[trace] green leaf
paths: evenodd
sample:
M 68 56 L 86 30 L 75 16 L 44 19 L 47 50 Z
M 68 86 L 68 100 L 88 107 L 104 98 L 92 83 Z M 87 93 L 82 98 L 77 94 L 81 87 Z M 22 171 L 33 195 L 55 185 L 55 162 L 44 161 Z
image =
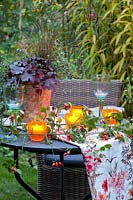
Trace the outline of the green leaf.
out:
M 76 38 L 76 40 L 77 40 L 88 31 L 85 30 L 81 32 L 80 32 Z
M 125 41 L 126 46 L 131 45 L 132 37 L 128 37 L 130 38 L 127 38 L 126 43 Z
M 47 108 L 43 107 L 41 107 L 40 112 L 46 112 L 47 110 Z
M 120 136 L 120 141 L 125 142 L 125 140 L 123 136 L 121 138 Z
M 110 149 L 112 146 L 110 144 L 106 144 L 105 147 L 105 148 Z
M 127 71 L 124 71 L 121 76 L 120 79 L 120 81 L 123 81 L 125 78 Z
M 100 147 L 100 151 L 105 151 L 105 146 L 101 146 L 103 147 Z
M 114 75 L 119 72 L 120 72 L 124 62 L 124 56 L 120 61 L 119 60 L 113 68 L 113 73 Z
M 126 55 L 126 46 L 127 45 L 123 44 L 121 49 L 121 53 L 122 51 L 124 58 Z
M 114 23 L 114 24 L 121 23 L 126 23 L 126 21 L 122 20 L 121 19 L 125 17 L 130 17 L 132 15 L 128 14 L 124 14 L 126 15 L 121 15 Z M 127 20 L 127 22 L 128 22 L 128 21 Z
M 100 57 L 103 65 L 107 64 L 106 63 L 106 58 L 104 53 L 100 54 Z
M 131 141 L 131 139 L 127 137 L 125 137 L 125 142 L 130 143 Z
M 96 35 L 94 34 L 92 38 L 93 43 L 96 44 Z
M 112 146 L 109 144 L 107 144 L 105 145 L 101 147 L 100 146 L 100 151 L 105 151 L 106 149 L 110 149 Z
M 107 11 L 103 17 L 103 21 L 109 14 L 113 13 L 113 12 L 116 8 L 118 5 L 118 3 L 112 3 L 111 8 L 111 9 Z
M 125 31 L 121 31 L 118 35 L 117 33 L 115 45 L 117 46 L 120 40 L 122 35 L 124 32 Z
M 114 54 L 116 54 L 120 53 L 121 47 L 121 45 L 119 46 L 114 50 Z
M 79 32 L 83 25 L 87 23 L 83 22 L 82 22 L 77 26 L 76 31 L 77 32 Z

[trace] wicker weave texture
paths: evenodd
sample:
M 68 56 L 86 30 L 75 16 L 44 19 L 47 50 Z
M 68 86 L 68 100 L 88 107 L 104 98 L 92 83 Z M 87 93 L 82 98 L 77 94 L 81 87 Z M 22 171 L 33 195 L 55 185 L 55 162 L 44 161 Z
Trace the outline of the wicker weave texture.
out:
M 96 86 L 95 82 L 94 82 L 90 80 L 61 80 L 59 85 L 57 87 L 56 91 L 52 94 L 51 101 L 51 105 L 55 106 L 59 106 L 63 104 L 63 103 L 70 102 L 77 105 L 83 105 L 83 104 L 89 107 L 96 107 L 97 105 L 97 100 L 95 96 L 94 95 L 94 89 Z M 119 104 L 120 97 L 121 85 L 120 81 L 116 80 L 112 80 L 110 83 L 109 94 L 108 94 L 106 99 L 105 100 L 104 105 L 111 105 L 118 106 Z
M 94 107 L 97 106 L 97 101 L 94 95 L 94 86 L 95 88 L 94 82 L 93 82 L 89 80 L 61 80 L 59 85 L 56 90 L 52 95 L 51 101 L 51 105 L 54 106 L 58 107 L 59 106 L 64 104 L 62 103 L 70 102 L 76 105 L 86 105 L 90 107 Z M 37 155 L 38 167 L 38 193 L 46 200 L 60 200 L 60 173 L 59 168 L 55 168 L 47 165 L 45 163 L 45 155 Z M 82 200 L 85 195 L 89 193 L 89 188 L 86 173 L 85 167 L 65 167 L 64 170 L 64 178 L 65 196 L 65 200 Z M 121 85 L 120 81 L 116 80 L 112 80 L 110 84 L 110 87 L 109 94 L 106 99 L 104 105 L 110 105 L 119 106 L 119 102 L 121 89 Z
M 44 155 L 37 155 L 38 165 L 38 174 L 39 179 L 38 186 L 38 192 L 41 196 L 43 198 L 46 200 L 52 200 L 52 199 L 56 200 L 60 200 L 60 168 L 56 168 L 51 166 L 48 166 L 43 163 L 44 159 Z M 88 194 L 89 193 L 89 189 L 87 177 L 85 168 L 71 167 L 65 167 L 64 174 L 64 188 L 65 200 L 82 200 L 84 196 Z

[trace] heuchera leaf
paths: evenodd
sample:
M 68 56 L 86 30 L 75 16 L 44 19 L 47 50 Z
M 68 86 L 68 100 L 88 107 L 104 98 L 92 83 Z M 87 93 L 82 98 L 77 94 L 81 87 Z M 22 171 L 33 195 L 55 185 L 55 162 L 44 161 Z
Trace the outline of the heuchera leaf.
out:
M 55 73 L 53 68 L 50 64 L 50 61 L 47 59 L 42 58 L 34 56 L 27 60 L 28 61 L 23 60 L 15 62 L 9 66 L 8 75 L 8 81 L 7 79 L 8 84 L 25 84 L 26 82 L 29 83 L 35 88 L 36 92 L 40 94 L 42 89 L 46 89 L 47 88 L 50 90 L 54 91 L 57 83 L 57 79 L 56 81 L 55 78 L 56 73 Z
M 21 80 L 22 82 L 26 82 L 31 81 L 29 82 L 34 83 L 35 77 L 32 76 L 32 74 L 30 74 L 25 71 L 23 75 L 22 73 Z
M 42 86 L 44 90 L 45 89 L 48 88 L 49 90 L 54 91 L 55 91 L 55 87 L 57 84 L 57 80 L 56 80 L 52 78 L 51 79 L 47 79 Z

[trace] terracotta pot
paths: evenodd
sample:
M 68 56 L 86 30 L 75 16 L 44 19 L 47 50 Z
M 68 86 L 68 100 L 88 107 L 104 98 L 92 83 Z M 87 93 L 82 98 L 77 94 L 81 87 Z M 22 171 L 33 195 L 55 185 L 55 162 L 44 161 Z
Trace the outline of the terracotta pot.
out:
M 51 91 L 47 89 L 43 90 L 41 95 L 38 95 L 33 87 L 29 85 L 26 85 L 24 95 L 24 100 L 22 109 L 24 112 L 24 122 L 28 122 L 34 119 L 34 117 L 38 115 L 41 108 L 42 107 L 48 107 L 50 106 L 51 92 Z

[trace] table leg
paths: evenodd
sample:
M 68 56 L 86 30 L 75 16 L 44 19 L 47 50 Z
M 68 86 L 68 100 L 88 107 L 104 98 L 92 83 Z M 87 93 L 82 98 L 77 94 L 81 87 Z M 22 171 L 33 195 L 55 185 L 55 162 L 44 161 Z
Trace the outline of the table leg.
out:
M 64 191 L 64 155 L 62 154 L 60 154 L 60 160 L 62 164 L 60 172 L 61 172 L 61 200 L 65 200 Z M 82 199 L 85 200 L 92 199 L 91 194 L 89 194 L 87 195 Z
M 82 199 L 85 200 L 92 200 L 91 194 L 89 194 L 87 195 Z
M 60 171 L 61 177 L 61 200 L 65 200 L 64 191 L 64 155 L 62 154 L 60 154 L 60 160 L 62 164 Z
M 24 188 L 33 196 L 38 200 L 43 200 L 30 186 L 23 181 L 19 173 L 15 172 L 15 177 L 19 184 Z M 19 166 L 18 151 L 18 150 L 19 149 L 14 149 L 14 159 L 16 167 L 17 169 Z

